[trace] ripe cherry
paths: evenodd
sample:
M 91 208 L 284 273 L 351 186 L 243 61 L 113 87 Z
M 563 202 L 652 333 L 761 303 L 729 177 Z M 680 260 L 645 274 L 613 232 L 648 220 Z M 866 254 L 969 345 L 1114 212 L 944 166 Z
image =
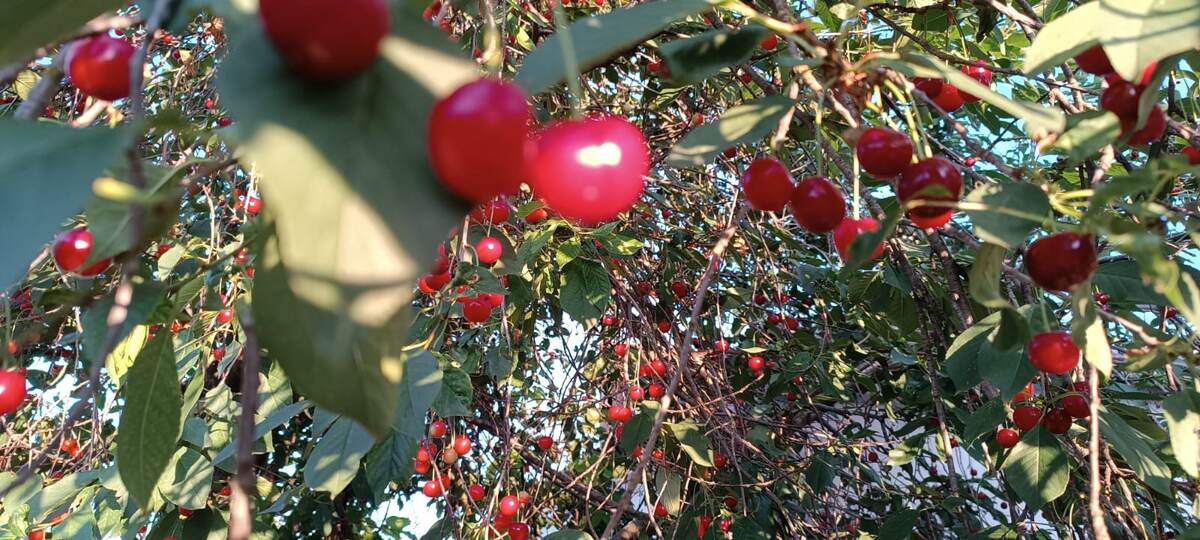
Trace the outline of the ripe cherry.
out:
M 511 517 L 517 514 L 521 506 L 518 498 L 514 495 L 507 495 L 500 500 L 499 507 L 499 512 L 501 516 Z
M 528 224 L 537 224 L 548 218 L 548 212 L 546 208 L 542 207 L 543 208 L 538 208 L 531 211 L 524 217 L 524 221 Z
M 661 377 L 667 375 L 668 368 L 666 364 L 663 360 L 659 359 L 655 359 L 650 363 L 650 367 L 653 374 Z
M 654 399 L 658 399 L 662 398 L 665 393 L 665 388 L 662 384 L 658 383 L 651 383 L 648 387 L 648 394 L 650 398 Z
M 72 457 L 77 456 L 80 451 L 80 447 L 78 441 L 72 438 L 64 438 L 60 444 L 60 451 Z
M 1097 44 L 1075 56 L 1074 59 L 1081 69 L 1085 72 L 1095 75 L 1105 75 L 1114 72 L 1114 69 L 1102 46 Z
M 680 281 L 676 281 L 671 283 L 670 287 L 673 293 L 678 299 L 682 299 L 686 297 L 690 291 L 690 289 L 687 284 Z
M 993 75 L 991 71 L 982 60 L 978 60 L 971 65 L 961 67 L 961 72 L 975 80 L 984 86 L 991 86 L 993 79 Z M 979 101 L 979 98 L 968 93 L 960 91 L 959 92 L 964 102 L 971 103 Z
M 499 239 L 490 236 L 485 237 L 478 241 L 475 247 L 477 256 L 480 263 L 487 265 L 491 265 L 500 260 L 503 253 L 503 246 Z
M 912 79 L 912 83 L 918 91 L 920 91 L 930 98 L 934 98 L 939 95 L 944 85 L 944 81 L 940 79 L 917 77 Z
M 389 6 L 385 0 L 260 0 L 259 15 L 267 36 L 288 65 L 299 74 L 314 80 L 331 81 L 346 79 L 368 68 L 377 57 L 380 45 L 390 26 Z
M 111 258 L 106 258 L 85 268 L 83 266 L 90 256 L 93 246 L 93 235 L 87 228 L 78 228 L 62 233 L 56 238 L 52 247 L 53 258 L 60 271 L 67 273 L 77 273 L 83 276 L 93 276 L 107 268 L 111 263 Z
M 1047 412 L 1041 420 L 1043 426 L 1052 433 L 1060 435 L 1066 433 L 1070 428 L 1072 422 L 1070 417 L 1061 409 L 1055 408 Z
M 728 456 L 719 452 L 715 452 L 713 458 L 713 462 L 714 466 L 718 469 L 724 469 L 728 464 Z
M 602 325 L 609 327 L 613 326 L 617 323 L 617 319 L 615 316 L 606 314 L 602 318 Z
M 866 217 L 857 220 L 847 217 L 833 230 L 833 238 L 836 249 L 844 262 L 849 259 L 850 249 L 855 239 L 863 233 L 877 231 L 879 227 L 878 222 L 872 218 Z M 869 259 L 879 258 L 883 251 L 883 242 L 881 241 L 874 251 L 870 255 Z
M 649 168 L 648 146 L 640 130 L 626 119 L 613 116 L 600 116 L 583 119 L 563 121 L 546 128 L 537 139 L 528 162 L 528 179 L 535 193 L 552 208 L 567 218 L 591 225 L 609 221 L 633 206 L 642 193 Z
M 552 438 L 548 436 L 542 436 L 537 439 L 537 444 L 538 448 L 544 451 L 548 451 L 552 448 L 554 443 Z
M 750 369 L 755 372 L 760 371 L 765 367 L 766 363 L 765 359 L 760 356 L 752 356 L 747 359 L 747 364 Z
M 891 178 L 901 173 L 911 163 L 913 152 L 912 142 L 906 135 L 890 129 L 878 127 L 872 127 L 865 130 L 861 135 L 856 145 L 856 152 L 863 169 L 873 176 L 880 178 Z
M 80 40 L 71 45 L 66 57 L 66 71 L 73 85 L 83 93 L 98 99 L 113 101 L 129 96 L 130 87 L 130 61 L 135 51 L 134 47 L 125 40 L 101 34 Z
M 641 401 L 645 396 L 645 392 L 642 387 L 638 386 L 634 386 L 629 389 L 628 395 L 632 401 Z
M 486 490 L 482 485 L 478 484 L 472 484 L 468 489 L 468 494 L 473 501 L 479 501 L 483 499 L 486 495 Z
M 760 42 L 761 48 L 765 50 L 774 50 L 778 46 L 779 40 L 777 35 L 773 34 Z
M 777 160 L 768 158 L 761 158 L 753 161 L 742 175 L 742 186 L 747 200 L 753 208 L 762 211 L 781 211 L 789 201 L 795 188 L 792 178 L 786 166 Z
M 765 305 L 768 300 L 766 294 L 762 293 L 756 293 L 753 297 L 753 301 L 755 304 L 760 306 Z
M 499 224 L 507 221 L 510 215 L 510 206 L 506 197 L 501 196 L 493 199 L 489 202 L 483 203 L 474 207 L 469 214 L 472 222 L 479 223 L 489 223 L 493 225 Z
M 445 436 L 448 431 L 448 424 L 443 420 L 436 420 L 431 425 L 429 431 L 429 436 L 432 438 L 439 439 Z
M 1030 400 L 1035 393 L 1035 389 L 1032 383 L 1028 383 L 1023 389 L 1015 394 L 1011 401 L 1014 403 Z
M 845 201 L 839 189 L 825 177 L 807 177 L 799 182 L 794 189 L 790 198 L 791 209 L 798 224 L 807 231 L 815 233 L 825 233 L 833 230 L 845 218 Z
M 656 517 L 665 517 L 669 515 L 667 508 L 661 503 L 657 503 L 655 506 L 654 513 Z
M 1080 350 L 1069 333 L 1060 331 L 1037 334 L 1031 338 L 1028 344 L 1028 352 L 1032 365 L 1041 371 L 1051 374 L 1060 375 L 1068 373 L 1078 365 L 1080 358 Z
M 1072 418 L 1086 418 L 1090 416 L 1090 410 L 1087 398 L 1082 395 L 1076 394 L 1070 394 L 1063 397 L 1060 401 L 1060 405 L 1065 412 Z
M 218 312 L 216 316 L 216 322 L 220 325 L 224 325 L 229 323 L 233 320 L 234 316 L 233 311 L 229 309 L 223 309 Z
M 530 533 L 530 528 L 528 524 L 521 522 L 510 524 L 508 531 L 509 540 L 528 540 Z
M 734 497 L 730 496 L 726 496 L 723 500 L 723 504 L 728 510 L 733 511 L 737 506 L 737 501 Z
M 624 343 L 619 343 L 614 345 L 613 349 L 614 353 L 619 357 L 624 357 L 627 353 L 628 349 L 628 345 Z
M 1097 253 L 1092 236 L 1070 232 L 1062 232 L 1039 239 L 1030 246 L 1025 257 L 1026 270 L 1035 283 L 1045 289 L 1053 291 L 1063 291 L 1090 278 L 1097 267 Z
M 1012 414 L 1013 421 L 1017 428 L 1022 431 L 1027 431 L 1034 428 L 1040 420 L 1042 415 L 1041 410 L 1036 407 L 1026 405 L 1015 408 Z
M 1145 125 L 1141 128 L 1135 131 L 1136 123 L 1136 118 L 1121 119 L 1122 136 L 1128 135 L 1128 144 L 1132 146 L 1137 146 L 1151 143 L 1161 138 L 1166 128 L 1166 118 L 1160 106 L 1156 105 L 1149 112 Z
M 702 538 L 705 536 L 707 531 L 711 525 L 714 519 L 712 516 L 707 515 L 703 515 L 698 517 L 697 537 Z
M 431 465 L 430 461 L 427 460 L 423 461 L 414 461 L 414 471 L 418 474 L 424 475 L 430 471 Z
M 435 479 L 432 479 L 425 482 L 422 487 L 422 491 L 425 496 L 431 498 L 436 498 L 442 494 L 442 487 L 440 482 Z
M 608 420 L 619 423 L 624 423 L 628 421 L 632 418 L 632 410 L 628 407 L 621 405 L 611 405 L 608 410 Z
M 950 113 L 958 110 L 966 103 L 959 90 L 954 86 L 950 84 L 944 84 L 937 96 L 932 98 L 935 104 L 945 112 Z
M 1143 89 L 1127 81 L 1116 79 L 1101 93 L 1100 104 L 1101 109 L 1114 113 L 1121 119 L 1136 118 L 1138 111 L 1138 102 Z
M 466 320 L 473 323 L 481 323 L 487 321 L 491 317 L 493 308 L 486 299 L 478 298 L 471 298 L 464 302 L 463 307 L 463 315 Z
M 961 175 L 953 163 L 943 157 L 933 157 L 921 161 L 906 168 L 903 172 L 897 186 L 897 193 L 901 201 L 906 202 L 916 200 L 956 202 L 961 195 L 963 184 Z M 921 205 L 908 210 L 909 217 L 921 228 L 937 228 L 948 222 L 953 213 L 953 209 L 942 207 Z
M 1183 148 L 1182 152 L 1186 157 L 1188 161 L 1189 165 L 1200 165 L 1200 149 L 1190 145 Z
M 671 322 L 665 319 L 660 319 L 657 323 L 657 327 L 660 332 L 665 334 L 669 332 L 671 328 Z
M 722 517 L 717 521 L 718 529 L 724 533 L 728 533 L 731 529 L 732 524 L 732 520 L 727 517 Z
M 465 456 L 470 453 L 472 446 L 471 440 L 466 435 L 457 435 L 453 441 L 453 448 L 459 456 Z
M 524 178 L 525 157 L 530 135 L 531 113 L 526 94 L 517 85 L 492 79 L 482 79 L 464 85 L 435 104 L 428 125 L 428 146 L 430 163 L 446 188 L 469 201 L 484 203 L 500 195 L 517 193 Z

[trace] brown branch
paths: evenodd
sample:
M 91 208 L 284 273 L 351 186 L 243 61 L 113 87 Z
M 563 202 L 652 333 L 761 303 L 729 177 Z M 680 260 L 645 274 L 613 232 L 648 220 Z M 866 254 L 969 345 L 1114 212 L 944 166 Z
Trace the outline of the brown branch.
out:
M 247 540 L 250 536 L 253 521 L 251 496 L 254 492 L 255 483 L 253 451 L 255 439 L 255 416 L 258 404 L 259 374 L 261 361 L 255 323 L 252 312 L 248 307 L 238 311 L 239 320 L 246 339 L 242 352 L 241 411 L 236 442 L 236 481 L 231 484 L 229 540 Z

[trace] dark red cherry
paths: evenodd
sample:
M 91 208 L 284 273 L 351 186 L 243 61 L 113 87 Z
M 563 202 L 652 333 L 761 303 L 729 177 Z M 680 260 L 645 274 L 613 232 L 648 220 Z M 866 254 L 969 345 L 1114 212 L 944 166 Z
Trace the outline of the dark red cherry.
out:
M 950 113 L 958 110 L 966 103 L 959 90 L 951 84 L 944 84 L 938 95 L 932 98 L 935 104 L 945 112 Z
M 130 61 L 134 53 L 134 47 L 125 40 L 101 34 L 80 40 L 71 45 L 66 57 L 66 71 L 73 85 L 85 94 L 103 100 L 112 101 L 129 96 L 130 87 Z
M 563 121 L 546 128 L 537 139 L 528 166 L 528 177 L 535 193 L 553 209 L 567 218 L 589 225 L 610 221 L 633 206 L 641 195 L 649 168 L 648 146 L 640 130 L 626 119 L 613 116 L 597 116 L 579 120 Z
M 769 158 L 761 158 L 753 161 L 742 175 L 742 187 L 747 200 L 753 208 L 762 211 L 780 211 L 787 205 L 795 187 L 792 177 L 786 166 L 777 160 Z
M 824 233 L 833 230 L 842 220 L 845 216 L 845 202 L 841 192 L 834 184 L 824 177 L 809 177 L 800 181 L 796 186 L 791 196 L 790 205 L 793 214 L 798 224 L 807 231 L 817 233 Z
M 387 0 L 259 0 L 259 13 L 265 32 L 276 49 L 292 69 L 307 78 L 326 81 L 343 80 L 368 69 L 378 55 L 380 44 L 390 28 L 390 12 Z
M 940 79 L 916 77 L 911 80 L 917 90 L 920 91 L 930 98 L 936 98 L 940 93 L 944 85 L 944 81 Z
M 901 175 L 897 188 L 897 193 L 900 200 L 905 203 L 916 200 L 955 202 L 959 200 L 963 187 L 963 183 L 961 175 L 953 163 L 944 158 L 935 156 L 921 161 L 906 168 Z M 924 205 L 911 208 L 908 213 L 915 222 L 919 220 L 918 226 L 925 228 L 939 227 L 948 221 L 954 210 L 950 208 Z
M 530 135 L 531 114 L 525 93 L 517 85 L 492 79 L 482 79 L 465 85 L 435 104 L 428 123 L 428 140 L 429 160 L 445 188 L 474 203 L 485 203 L 500 195 L 517 193 L 525 175 L 525 158 Z
M 1042 425 L 1051 433 L 1061 435 L 1069 431 L 1071 424 L 1071 417 L 1066 412 L 1061 409 L 1056 408 L 1048 411 L 1043 417 L 1041 421 Z
M 1190 165 L 1200 165 L 1200 149 L 1189 145 L 1184 148 L 1182 152 L 1186 157 Z
M 863 169 L 873 176 L 880 178 L 888 178 L 896 176 L 911 164 L 913 152 L 912 142 L 906 135 L 890 129 L 877 127 L 870 127 L 862 133 L 856 145 L 856 152 Z
M 1114 69 L 1102 46 L 1098 44 L 1074 56 L 1074 59 L 1081 69 L 1085 72 L 1096 75 L 1105 75 L 1113 72 Z
M 850 249 L 855 239 L 863 233 L 878 230 L 879 224 L 875 219 L 868 217 L 857 219 L 847 217 L 833 230 L 833 239 L 837 250 L 844 262 L 850 255 Z M 882 240 L 868 258 L 873 259 L 880 257 L 883 251 L 883 245 Z
M 1020 406 L 1015 408 L 1012 415 L 1014 423 L 1019 430 L 1023 431 L 1027 431 L 1034 428 L 1040 420 L 1042 415 L 1041 410 L 1036 407 L 1025 405 L 1027 406 Z
M 1030 360 L 1034 367 L 1043 372 L 1051 374 L 1060 375 L 1068 373 L 1078 365 L 1081 352 L 1069 333 L 1057 331 L 1041 333 L 1032 337 L 1028 343 L 1028 352 Z
M 1119 79 L 1112 82 L 1102 93 L 1100 99 L 1100 107 L 1104 110 L 1112 112 L 1122 119 L 1135 118 L 1138 112 L 1138 103 L 1143 89 L 1129 82 Z
M 1035 283 L 1045 289 L 1053 291 L 1064 291 L 1077 284 L 1084 282 L 1093 274 L 1097 267 L 1097 254 L 1093 238 L 1089 235 L 1083 235 L 1072 232 L 1062 232 L 1039 239 L 1030 246 L 1025 257 L 1026 270 Z
M 1133 130 L 1136 124 L 1136 118 L 1122 119 L 1121 123 L 1123 136 L 1129 134 L 1128 144 L 1132 146 L 1137 146 L 1151 143 L 1161 138 L 1166 129 L 1166 121 L 1165 116 L 1161 108 L 1157 104 L 1150 110 L 1145 124 L 1141 129 Z
M 1063 397 L 1060 402 L 1060 405 L 1067 414 L 1074 418 L 1086 418 L 1090 416 L 1090 411 L 1088 399 L 1082 395 L 1076 394 L 1070 394 Z

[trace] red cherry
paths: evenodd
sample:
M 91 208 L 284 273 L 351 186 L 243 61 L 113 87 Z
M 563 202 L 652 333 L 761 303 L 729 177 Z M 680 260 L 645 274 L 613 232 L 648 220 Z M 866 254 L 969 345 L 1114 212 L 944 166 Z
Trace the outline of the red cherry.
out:
M 1069 416 L 1075 418 L 1086 418 L 1090 416 L 1090 410 L 1087 398 L 1078 394 L 1070 394 L 1063 397 L 1060 402 L 1060 405 Z
M 833 230 L 845 218 L 845 202 L 841 192 L 834 184 L 824 177 L 807 177 L 797 184 L 790 198 L 790 206 L 797 223 L 807 231 L 815 233 L 825 233 Z
M 477 206 L 471 210 L 470 215 L 471 221 L 478 223 L 489 223 L 495 225 L 507 221 L 510 215 L 510 207 L 506 198 L 502 196 L 491 200 L 491 201 Z
M 1051 374 L 1060 375 L 1068 373 L 1078 365 L 1080 358 L 1080 350 L 1069 333 L 1058 331 L 1041 333 L 1032 337 L 1028 344 L 1028 352 L 1032 365 L 1041 371 Z
M 682 299 L 686 297 L 690 291 L 690 288 L 687 284 L 680 281 L 676 281 L 671 283 L 670 287 L 673 293 L 678 299 Z
M 714 346 L 714 350 L 719 353 L 724 353 L 728 351 L 730 347 L 730 345 L 728 341 L 724 339 L 720 339 L 715 342 Z
M 666 364 L 663 360 L 659 359 L 654 359 L 650 364 L 650 368 L 654 375 L 661 377 L 667 375 L 668 368 Z
M 776 325 L 782 322 L 782 318 L 779 314 L 775 313 L 769 313 L 766 320 L 768 324 L 772 325 Z
M 460 196 L 473 202 L 483 203 L 499 195 L 517 193 L 524 178 L 524 162 L 530 135 L 531 113 L 526 94 L 517 85 L 492 79 L 482 79 L 464 85 L 435 104 L 428 125 L 428 140 L 429 160 L 445 187 Z
M 1014 403 L 1030 400 L 1035 393 L 1035 389 L 1032 383 L 1028 383 L 1025 387 L 1014 396 L 1011 401 Z
M 1100 104 L 1101 109 L 1114 113 L 1122 119 L 1136 118 L 1138 111 L 1138 104 L 1142 91 L 1138 86 L 1120 79 L 1114 81 L 1101 93 Z
M 60 444 L 60 451 L 67 454 L 72 457 L 76 457 L 80 450 L 80 448 L 78 441 L 72 438 L 64 438 Z
M 634 386 L 630 388 L 628 393 L 631 400 L 634 401 L 641 401 L 645 395 L 645 391 L 639 386 Z
M 472 446 L 471 440 L 466 435 L 457 435 L 453 441 L 453 448 L 459 456 L 465 456 L 470 453 Z
M 482 485 L 478 484 L 472 484 L 468 489 L 468 494 L 473 501 L 479 501 L 483 499 L 486 495 L 486 490 Z
M 1160 139 L 1165 131 L 1166 125 L 1165 115 L 1160 107 L 1155 105 L 1150 111 L 1145 124 L 1142 128 L 1134 131 L 1136 124 L 1136 118 L 1121 119 L 1122 132 L 1122 136 L 1129 135 L 1128 144 L 1132 146 L 1145 145 Z
M 940 93 L 944 85 L 944 81 L 940 79 L 916 77 L 911 80 L 917 90 L 920 91 L 930 98 L 936 98 Z
M 789 316 L 785 316 L 785 321 L 786 327 L 790 330 L 795 330 L 799 328 L 799 320 L 793 317 Z
M 223 346 L 218 346 L 213 348 L 212 353 L 213 358 L 218 361 L 223 360 L 226 350 Z
M 671 327 L 670 321 L 664 319 L 657 322 L 657 326 L 658 330 L 662 333 L 666 333 L 670 331 Z
M 617 322 L 616 316 L 606 314 L 602 318 L 602 325 L 609 327 L 614 326 Z
M 515 516 L 518 512 L 520 508 L 520 503 L 517 497 L 513 495 L 507 495 L 500 500 L 499 507 L 499 512 L 501 516 L 510 517 Z
M 613 350 L 616 355 L 620 357 L 624 357 L 627 353 L 628 345 L 624 343 L 621 343 L 614 345 Z
M 765 367 L 766 363 L 765 359 L 759 356 L 752 356 L 748 358 L 747 363 L 748 367 L 753 371 L 761 371 Z
M 257 197 L 251 196 L 247 196 L 245 208 L 247 213 L 252 216 L 259 214 L 261 211 L 263 203 L 261 199 Z
M 492 316 L 492 307 L 486 300 L 477 298 L 471 298 L 464 303 L 463 308 L 464 318 L 470 322 L 475 323 L 481 323 L 486 321 Z
M 78 228 L 62 233 L 56 238 L 52 247 L 53 258 L 60 271 L 67 273 L 75 272 L 83 276 L 93 276 L 107 268 L 111 263 L 111 258 L 105 258 L 85 268 L 80 269 L 88 259 L 91 253 L 93 245 L 93 235 L 87 228 Z
M 878 222 L 872 218 L 866 217 L 857 220 L 847 217 L 833 230 L 833 239 L 837 250 L 844 262 L 850 255 L 850 248 L 857 237 L 865 232 L 877 231 L 879 227 Z M 883 253 L 883 245 L 882 241 L 870 255 L 870 259 L 878 258 Z
M 194 511 L 190 509 L 184 508 L 179 508 L 178 513 L 180 517 L 185 518 L 190 517 Z
M 486 301 L 491 308 L 497 308 L 503 305 L 504 299 L 504 295 L 499 293 L 479 293 L 478 298 Z
M 537 443 L 538 448 L 544 451 L 550 450 L 553 446 L 553 439 L 548 436 L 542 436 L 538 438 Z
M 548 215 L 547 209 L 543 207 L 532 210 L 530 213 L 526 215 L 524 219 L 527 224 L 536 224 L 547 219 Z
M 259 15 L 267 36 L 288 65 L 303 76 L 317 80 L 339 80 L 349 78 L 368 68 L 378 55 L 380 44 L 390 28 L 389 6 L 386 0 L 260 0 Z
M 778 45 L 779 40 L 777 35 L 773 34 L 761 41 L 760 45 L 763 49 L 767 50 L 771 50 L 775 49 Z
M 727 496 L 723 498 L 723 503 L 726 508 L 731 511 L 737 507 L 737 500 L 731 496 Z
M 1066 433 L 1072 424 L 1071 417 L 1061 409 L 1056 408 L 1049 411 L 1045 414 L 1041 421 L 1043 426 L 1052 433 L 1060 435 Z
M 870 451 L 867 455 L 867 459 L 869 463 L 874 463 L 878 462 L 878 455 L 875 451 Z
M 429 431 L 429 436 L 432 438 L 439 439 L 445 436 L 448 431 L 448 424 L 443 420 L 436 420 L 431 425 Z
M 728 456 L 722 453 L 718 452 L 714 454 L 713 459 L 713 463 L 716 468 L 721 469 L 725 468 L 728 463 Z
M 73 85 L 85 94 L 101 100 L 114 101 L 128 96 L 130 89 L 130 62 L 135 51 L 133 46 L 124 40 L 101 34 L 79 40 L 70 46 L 66 60 L 66 71 Z
M 768 158 L 761 158 L 753 161 L 742 175 L 742 186 L 747 200 L 753 208 L 762 211 L 778 211 L 783 209 L 789 200 L 795 187 L 791 176 L 786 166 L 777 160 Z
M 993 78 L 992 72 L 982 60 L 977 60 L 971 65 L 961 67 L 961 72 L 975 80 L 984 86 L 991 86 Z M 979 98 L 968 93 L 960 91 L 959 92 L 964 102 L 971 103 L 979 101 Z
M 565 217 L 590 225 L 606 222 L 632 207 L 642 193 L 649 168 L 648 146 L 640 130 L 626 119 L 613 116 L 600 116 L 583 119 L 563 121 L 546 128 L 538 138 L 528 164 L 528 178 L 534 192 L 552 208 Z
M 665 393 L 665 388 L 662 384 L 658 383 L 651 383 L 648 387 L 648 394 L 650 398 L 654 399 L 658 399 L 662 398 Z
M 935 104 L 945 112 L 951 113 L 961 108 L 966 103 L 957 87 L 950 84 L 944 84 L 936 97 L 932 97 Z
M 632 418 L 632 410 L 628 407 L 620 405 L 611 405 L 608 410 L 608 416 L 609 420 L 619 423 L 624 423 L 628 421 Z
M 429 472 L 431 466 L 430 461 L 427 460 L 423 461 L 415 461 L 414 466 L 414 470 L 417 474 L 421 474 L 423 475 Z
M 234 316 L 233 311 L 229 309 L 224 309 L 219 311 L 216 317 L 216 320 L 219 325 L 227 324 L 233 320 Z
M 1000 428 L 996 434 L 996 443 L 1003 448 L 1011 448 L 1017 445 L 1020 438 L 1018 433 L 1012 429 L 1008 428 Z
M 722 532 L 727 533 L 730 531 L 732 523 L 731 519 L 727 517 L 722 517 L 717 522 L 718 527 Z
M 961 175 L 953 163 L 943 157 L 933 157 L 921 161 L 906 168 L 903 172 L 897 186 L 897 193 L 900 200 L 907 203 L 912 200 L 921 200 L 955 202 L 960 198 L 963 187 L 963 183 Z M 910 218 L 917 218 L 925 221 L 917 225 L 927 228 L 939 227 L 948 221 L 954 210 L 950 208 L 931 206 L 917 206 L 908 211 Z
M 1035 427 L 1040 420 L 1042 415 L 1041 410 L 1032 406 L 1021 406 L 1014 409 L 1012 415 L 1014 423 L 1019 430 L 1023 431 L 1027 431 Z
M 698 518 L 697 537 L 702 538 L 705 536 L 708 529 L 711 525 L 714 519 L 712 516 L 703 515 Z
M 669 513 L 666 507 L 660 503 L 657 503 L 654 510 L 655 517 L 665 517 L 669 515 Z
M 1082 52 L 1075 56 L 1074 59 L 1081 69 L 1085 72 L 1096 75 L 1105 75 L 1113 72 L 1114 69 L 1102 46 L 1097 44 Z
M 46 529 L 38 529 L 30 532 L 27 536 L 27 540 L 45 540 Z
M 441 483 L 436 480 L 427 480 L 422 487 L 422 492 L 426 497 L 433 498 L 440 496 L 442 493 L 442 488 Z
M 1044 289 L 1055 291 L 1063 291 L 1090 278 L 1097 267 L 1097 254 L 1093 239 L 1090 235 L 1083 235 L 1072 232 L 1062 232 L 1039 239 L 1030 246 L 1025 257 L 1026 269 L 1033 281 Z
M 878 127 L 870 127 L 862 133 L 856 145 L 856 153 L 864 170 L 874 177 L 883 178 L 890 178 L 899 174 L 910 165 L 913 154 L 912 142 L 906 135 L 890 129 Z
M 1182 152 L 1187 158 L 1190 165 L 1200 165 L 1200 149 L 1189 145 L 1182 150 Z
M 508 530 L 509 540 L 527 540 L 530 534 L 530 527 L 525 523 L 518 522 L 510 525 Z
M 503 245 L 497 238 L 489 236 L 481 239 L 475 246 L 476 252 L 479 262 L 489 266 L 500 260 L 503 253 Z
M 762 293 L 758 293 L 754 295 L 753 300 L 755 304 L 760 306 L 765 305 L 768 299 L 766 295 Z

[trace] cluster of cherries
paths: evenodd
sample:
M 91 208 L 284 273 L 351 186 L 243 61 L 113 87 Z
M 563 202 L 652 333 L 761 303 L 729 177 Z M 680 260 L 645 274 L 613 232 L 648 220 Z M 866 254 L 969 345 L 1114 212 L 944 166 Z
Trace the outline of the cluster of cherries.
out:
M 1122 137 L 1128 137 L 1129 145 L 1143 145 L 1160 139 L 1166 129 L 1166 117 L 1160 106 L 1156 104 L 1149 112 L 1145 123 L 1140 129 L 1136 129 L 1140 98 L 1150 82 L 1158 62 L 1153 63 L 1144 70 L 1140 82 L 1124 81 L 1116 72 L 1101 45 L 1096 45 L 1076 56 L 1075 60 L 1082 71 L 1105 78 L 1108 86 L 1102 94 L 1099 102 L 1101 109 L 1114 113 L 1120 120 Z
M 962 90 L 951 84 L 937 78 L 914 78 L 912 82 L 918 91 L 922 92 L 943 110 L 947 112 L 958 111 L 964 104 L 977 102 L 980 98 Z M 985 86 L 990 86 L 993 80 L 993 73 L 982 60 L 978 60 L 972 64 L 962 67 L 961 72 Z
M 948 203 L 958 202 L 963 189 L 962 175 L 951 161 L 939 156 L 931 157 L 912 163 L 913 149 L 911 140 L 903 134 L 887 128 L 870 127 L 861 134 L 856 144 L 856 154 L 864 170 L 874 177 L 882 179 L 897 177 L 896 192 L 901 202 L 920 201 Z M 953 209 L 947 206 L 921 204 L 910 209 L 907 214 L 914 224 L 921 228 L 939 228 L 948 223 L 953 215 Z

